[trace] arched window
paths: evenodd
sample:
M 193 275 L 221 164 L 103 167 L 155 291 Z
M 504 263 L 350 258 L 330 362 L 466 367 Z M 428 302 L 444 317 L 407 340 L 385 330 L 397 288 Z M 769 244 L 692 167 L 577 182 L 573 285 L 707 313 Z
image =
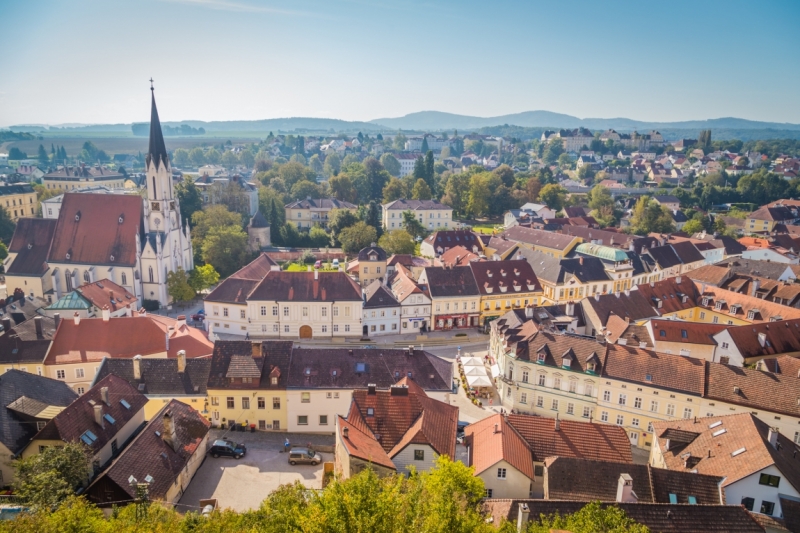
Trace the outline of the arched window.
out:
M 148 267 L 149 281 L 151 283 L 155 282 L 154 281 L 154 276 L 153 269 L 152 267 Z
M 153 187 L 153 197 L 156 198 L 156 179 L 154 175 L 152 179 Z
M 65 270 L 66 286 L 66 291 L 68 292 L 72 292 L 73 288 L 73 283 L 72 274 L 69 270 Z
M 88 270 L 87 269 L 84 273 L 83 278 L 85 283 L 89 283 L 90 281 L 90 275 Z
M 121 279 L 122 285 L 126 285 L 127 283 L 127 278 L 126 273 L 123 272 L 121 275 Z

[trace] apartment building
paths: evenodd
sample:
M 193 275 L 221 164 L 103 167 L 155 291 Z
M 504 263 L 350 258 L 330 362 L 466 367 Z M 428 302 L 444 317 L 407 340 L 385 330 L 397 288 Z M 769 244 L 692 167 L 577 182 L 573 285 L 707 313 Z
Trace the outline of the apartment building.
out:
M 299 228 L 309 229 L 315 225 L 326 227 L 329 221 L 331 211 L 341 209 L 345 209 L 355 213 L 358 206 L 351 203 L 333 198 L 323 198 L 317 199 L 308 198 L 290 203 L 285 206 L 285 213 L 286 221 L 294 223 Z
M 456 228 L 452 216 L 452 208 L 443 204 L 437 200 L 419 200 L 400 199 L 382 205 L 383 211 L 382 220 L 383 228 L 387 231 L 403 228 L 403 212 L 411 211 L 423 227 L 430 231 L 442 229 Z
M 35 217 L 39 206 L 38 195 L 30 184 L 7 184 L 0 187 L 0 204 L 5 210 L 9 218 L 15 222 L 24 217 Z

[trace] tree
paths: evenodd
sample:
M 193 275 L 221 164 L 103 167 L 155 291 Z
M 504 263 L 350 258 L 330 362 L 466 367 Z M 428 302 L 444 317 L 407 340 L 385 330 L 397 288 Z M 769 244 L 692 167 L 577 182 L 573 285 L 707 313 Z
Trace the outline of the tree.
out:
M 426 136 L 423 136 L 423 139 L 421 147 L 421 151 L 424 153 L 428 152 L 429 151 L 429 147 Z
M 319 198 L 320 196 L 319 188 L 316 183 L 306 180 L 302 180 L 295 183 L 291 190 L 291 197 L 299 200 L 309 198 Z
M 253 168 L 255 163 L 255 157 L 252 152 L 252 151 L 248 149 L 244 149 L 239 153 L 238 158 L 240 164 L 247 168 Z
M 434 162 L 433 151 L 427 150 L 425 157 L 425 180 L 429 187 L 433 191 L 435 187 L 435 183 L 434 179 L 435 177 Z
M 476 173 L 470 178 L 469 197 L 467 205 L 467 212 L 474 217 L 478 217 L 487 214 L 492 193 L 491 189 L 488 182 L 485 178 L 485 173 Z
M 579 180 L 589 183 L 590 181 L 594 179 L 595 175 L 594 170 L 591 165 L 585 164 L 578 169 L 577 176 Z
M 219 281 L 220 275 L 210 263 L 202 266 L 195 267 L 191 272 L 189 276 L 188 283 L 197 294 L 215 285 Z
M 226 150 L 222 155 L 220 160 L 222 165 L 227 168 L 230 169 L 234 168 L 239 162 L 238 158 L 234 152 L 230 150 Z
M 405 184 L 402 180 L 392 177 L 383 188 L 383 202 L 388 203 L 400 199 L 408 197 L 408 192 Z
M 326 176 L 331 177 L 336 175 L 339 173 L 341 166 L 341 161 L 338 155 L 334 151 L 334 153 L 327 154 L 324 163 L 323 170 Z
M 542 184 L 540 180 L 536 177 L 530 177 L 526 183 L 526 196 L 529 202 L 534 202 L 538 200 L 540 192 L 542 188 Z
M 353 225 L 346 228 L 339 233 L 338 238 L 342 246 L 343 251 L 349 254 L 353 254 L 377 241 L 377 233 L 376 228 L 368 225 L 363 221 L 359 221 Z
M 669 233 L 675 230 L 671 212 L 664 206 L 659 205 L 657 202 L 653 201 L 647 196 L 642 196 L 635 205 L 631 219 L 631 229 L 635 234 L 642 235 L 646 235 L 652 232 L 661 233 Z
M 398 177 L 400 175 L 401 167 L 399 162 L 391 153 L 385 153 L 381 156 L 380 161 L 387 172 L 392 176 Z
M 331 195 L 339 200 L 354 203 L 358 203 L 358 193 L 353 184 L 351 177 L 347 174 L 341 174 L 331 177 L 328 181 Z
M 357 216 L 351 211 L 347 209 L 335 209 L 330 212 L 328 226 L 334 239 L 338 239 L 339 234 L 346 228 L 354 225 L 359 221 Z
M 323 164 L 318 154 L 314 154 L 309 158 L 308 163 L 309 168 L 318 174 L 322 174 L 324 169 Z
M 548 142 L 542 156 L 543 160 L 546 165 L 551 165 L 558 161 L 559 158 L 564 152 L 562 140 L 559 138 L 554 138 Z
M 15 491 L 17 496 L 34 511 L 49 511 L 55 509 L 65 500 L 74 494 L 75 490 L 88 480 L 91 472 L 91 453 L 81 442 L 70 442 L 59 446 L 46 446 L 39 454 L 13 461 L 12 465 L 16 471 Z
M 562 153 L 557 160 L 559 166 L 566 169 L 572 167 L 573 161 L 571 157 L 566 153 Z
M 562 186 L 555 184 L 548 184 L 543 187 L 539 195 L 539 199 L 547 205 L 551 209 L 556 212 L 560 211 L 563 207 L 566 199 L 567 191 Z
M 311 246 L 319 248 L 323 248 L 329 246 L 330 242 L 330 236 L 322 227 L 316 224 L 310 228 L 308 236 Z
M 451 174 L 447 179 L 444 189 L 444 195 L 442 199 L 443 203 L 452 207 L 455 213 L 460 216 L 465 216 L 466 210 L 469 199 L 470 175 L 466 173 L 462 172 L 457 174 Z
M 177 167 L 185 167 L 189 165 L 190 161 L 190 152 L 183 148 L 178 148 L 173 152 L 172 163 Z
M 427 183 L 422 179 L 418 179 L 414 186 L 412 190 L 412 198 L 419 200 L 430 200 L 432 196 L 431 190 Z
M 206 156 L 204 150 L 200 147 L 194 147 L 189 153 L 189 159 L 192 165 L 196 167 L 202 167 L 206 162 Z
M 614 208 L 615 202 L 609 191 L 605 186 L 597 185 L 589 192 L 589 206 L 592 210 L 592 215 L 598 222 L 601 226 L 605 227 L 613 225 L 616 221 L 616 214 Z
M 0 242 L 0 262 L 1 262 L 7 258 L 9 254 L 7 246 L 4 243 Z
M 568 531 L 572 533 L 649 533 L 649 529 L 645 526 L 636 522 L 627 516 L 623 510 L 614 505 L 603 505 L 599 502 L 591 502 L 577 512 L 570 515 L 561 516 L 557 514 L 541 518 L 538 520 L 532 519 L 527 529 L 527 533 L 546 533 L 554 531 Z
M 187 302 L 193 299 L 196 295 L 195 291 L 189 281 L 189 275 L 179 266 L 175 272 L 169 272 L 167 276 L 167 291 L 170 297 L 175 301 L 179 303 Z
M 405 145 L 407 138 L 400 131 L 394 137 L 393 142 L 394 150 L 401 151 L 405 150 Z
M 178 183 L 175 189 L 176 196 L 178 200 L 182 220 L 191 220 L 194 213 L 202 209 L 203 205 L 203 201 L 202 196 L 199 190 L 196 186 L 192 178 L 186 177 L 182 182 Z
M 220 163 L 221 155 L 215 148 L 210 148 L 205 154 L 205 158 L 208 164 L 216 165 Z
M 381 163 L 375 158 L 369 157 L 364 160 L 363 164 L 365 171 L 368 189 L 368 198 L 363 198 L 364 201 L 375 200 L 380 200 L 382 197 L 382 191 L 391 178 L 391 175 L 386 171 Z
M 365 222 L 376 229 L 379 239 L 383 233 L 382 228 L 380 210 L 378 202 L 374 200 L 371 200 L 368 205 L 367 212 L 365 219 Z
M 691 219 L 683 226 L 682 231 L 690 235 L 704 231 L 703 230 L 702 222 L 698 219 L 694 218 Z
M 515 177 L 513 169 L 507 164 L 502 164 L 496 168 L 493 172 L 496 176 L 498 176 L 503 183 L 506 187 L 510 187 L 514 186 L 515 182 Z
M 38 160 L 40 165 L 45 169 L 49 164 L 50 160 L 46 150 L 42 144 L 40 144 L 38 150 Z
M 413 237 L 406 231 L 402 229 L 398 229 L 387 232 L 379 238 L 378 245 L 390 254 L 413 254 L 415 250 L 415 243 Z
M 27 153 L 23 152 L 17 147 L 11 147 L 8 152 L 9 160 L 18 160 L 27 159 Z
M 402 212 L 403 222 L 403 227 L 415 240 L 424 238 L 428 233 L 422 224 L 417 218 L 415 213 L 410 210 Z
M 449 146 L 444 146 L 441 151 L 440 156 L 440 160 L 443 160 L 448 158 L 451 157 L 451 150 Z
M 295 224 L 288 220 L 284 225 L 279 228 L 279 239 L 283 246 L 290 247 L 303 247 L 303 237 Z
M 220 275 L 227 277 L 243 266 L 249 256 L 248 249 L 248 235 L 238 226 L 229 225 L 220 227 L 212 227 L 202 242 L 202 259 L 207 264 L 211 264 Z
M 9 217 L 8 212 L 4 209 L 0 207 L 0 242 L 9 244 L 13 236 L 16 227 L 16 223 Z

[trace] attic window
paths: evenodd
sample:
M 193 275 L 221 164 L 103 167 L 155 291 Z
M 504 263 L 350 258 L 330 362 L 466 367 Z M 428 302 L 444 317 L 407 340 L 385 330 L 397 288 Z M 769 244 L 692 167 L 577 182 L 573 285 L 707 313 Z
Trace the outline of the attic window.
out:
M 358 373 L 362 373 L 366 371 L 366 364 L 362 362 L 358 362 L 360 363 L 356 363 L 355 370 Z
M 708 306 L 710 302 L 710 298 L 706 297 L 705 296 L 702 300 L 702 305 L 704 306 Z
M 745 452 L 747 448 L 743 447 L 731 452 L 731 456 L 734 457 L 739 455 Z
M 750 320 L 754 320 L 759 311 L 758 309 L 753 309 L 748 312 L 747 318 Z
M 110 260 L 112 263 L 115 259 L 115 256 L 114 255 L 110 255 Z
M 715 310 L 720 311 L 718 310 L 722 310 L 723 306 L 725 303 L 725 301 L 724 300 L 720 300 L 716 302 L 715 306 Z
M 713 423 L 708 426 L 709 429 L 712 429 L 721 425 L 722 425 L 723 422 L 722 421 L 718 421 Z
M 122 399 L 121 401 L 120 399 L 120 404 L 124 407 L 129 410 L 131 407 L 129 403 L 126 400 Z
M 90 446 L 97 440 L 97 436 L 93 433 L 88 430 L 82 434 L 80 438 L 84 443 Z
M 736 314 L 740 309 L 741 311 L 741 305 L 739 304 L 732 304 L 730 307 L 730 314 Z
M 115 424 L 116 420 L 109 414 L 106 414 L 102 417 L 111 424 Z
M 374 416 L 374 408 L 370 407 L 368 407 L 367 410 L 367 416 L 372 417 L 370 416 Z
M 651 382 L 653 381 L 652 375 L 650 374 L 646 374 L 645 379 L 646 381 Z
M 309 376 L 311 375 L 311 371 L 310 367 L 308 367 L 304 369 L 304 375 Z
M 688 339 L 688 334 L 687 330 L 681 330 L 681 337 L 685 339 Z
M 660 337 L 666 337 L 666 331 L 664 330 L 660 330 Z
M 537 362 L 542 363 L 544 363 L 546 355 L 546 354 L 541 352 L 537 354 Z
M 770 317 L 770 322 L 775 322 L 783 320 L 783 318 L 782 317 L 778 315 L 779 316 L 774 316 Z
M 712 433 L 712 437 L 716 437 L 726 433 L 727 432 L 726 428 L 722 428 L 722 429 L 716 431 Z
M 124 215 L 120 215 L 118 219 L 118 223 L 121 224 L 124 222 Z

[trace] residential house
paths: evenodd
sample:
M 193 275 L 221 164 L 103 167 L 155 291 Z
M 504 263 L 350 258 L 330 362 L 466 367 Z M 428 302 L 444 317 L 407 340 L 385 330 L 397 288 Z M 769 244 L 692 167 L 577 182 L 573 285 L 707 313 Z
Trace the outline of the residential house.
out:
M 17 225 L 13 236 L 8 248 L 8 256 L 3 262 L 6 280 L 7 294 L 12 294 L 17 290 L 21 290 L 23 294 L 41 297 L 52 291 L 52 272 L 47 260 L 57 221 L 49 219 L 29 218 L 22 218 L 17 221 Z
M 61 166 L 57 169 L 42 175 L 42 185 L 47 189 L 51 190 L 70 191 L 98 185 L 103 185 L 107 187 L 120 189 L 124 188 L 125 175 L 100 165 L 90 166 L 82 163 L 73 167 L 67 166 Z
M 713 361 L 726 363 L 736 366 L 750 365 L 764 359 L 773 359 L 785 356 L 800 357 L 800 320 L 793 319 L 721 328 L 713 337 L 715 348 Z
M 616 317 L 629 324 L 634 323 L 641 323 L 650 318 L 659 316 L 658 312 L 653 306 L 653 302 L 645 297 L 639 290 L 627 290 L 611 294 L 604 294 L 596 293 L 590 297 L 580 300 L 580 304 L 588 329 L 588 333 L 593 336 L 599 333 L 606 335 L 608 323 L 611 317 Z
M 118 506 L 120 502 L 134 502 L 139 497 L 137 483 L 147 483 L 148 500 L 152 501 L 177 504 L 181 497 L 204 460 L 208 446 L 209 423 L 194 407 L 173 399 L 161 408 L 145 427 L 119 454 L 108 468 L 89 485 L 85 492 L 87 499 L 101 507 Z
M 356 260 L 350 263 L 347 268 L 347 272 L 355 273 L 358 281 L 362 287 L 366 287 L 376 280 L 380 281 L 384 280 L 387 273 L 387 255 L 385 251 L 374 243 L 360 250 Z
M 345 209 L 354 213 L 358 207 L 351 203 L 333 198 L 324 198 L 316 199 L 308 198 L 290 203 L 285 206 L 285 213 L 286 221 L 292 222 L 299 228 L 310 228 L 316 224 L 326 229 L 328 223 L 331 211 L 341 209 Z
M 585 148 L 589 147 L 594 139 L 592 132 L 585 128 L 581 127 L 576 129 L 568 130 L 563 129 L 556 132 L 547 131 L 543 132 L 541 140 L 545 142 L 556 140 L 561 140 L 565 152 L 573 152 L 578 153 Z
M 39 206 L 36 192 L 30 184 L 5 184 L 0 187 L 0 205 L 6 212 L 9 218 L 15 222 L 24 217 L 35 217 Z
M 429 295 L 432 303 L 431 330 L 445 330 L 475 327 L 479 325 L 480 315 L 480 303 L 481 295 L 470 266 L 457 266 L 448 268 L 429 267 L 422 272 L 417 281 L 421 289 Z
M 398 473 L 407 473 L 413 467 L 416 472 L 425 472 L 435 466 L 437 457 L 443 455 L 455 460 L 456 436 L 458 421 L 458 407 L 430 398 L 420 386 L 412 379 L 405 377 L 387 390 L 381 390 L 371 384 L 367 390 L 353 390 L 350 410 L 346 419 L 337 414 L 335 469 L 343 478 L 347 478 L 366 468 L 371 463 L 388 466 Z M 383 457 L 375 447 L 376 443 L 382 449 Z M 367 439 L 374 442 L 364 444 Z
M 413 172 L 417 159 L 424 155 L 420 153 L 401 152 L 393 154 L 400 164 L 400 170 L 399 177 L 403 177 Z
M 225 171 L 222 175 L 210 176 L 203 173 L 193 182 L 199 191 L 204 205 L 214 205 L 221 204 L 231 211 L 236 212 L 248 217 L 254 216 L 258 210 L 258 187 L 253 183 L 249 182 L 242 176 L 238 174 L 229 175 Z
M 434 232 L 423 240 L 420 244 L 420 256 L 432 258 L 437 258 L 452 248 L 460 246 L 465 248 L 470 252 L 474 254 L 481 254 L 483 249 L 482 241 L 470 230 L 444 230 Z
M 741 325 L 800 318 L 800 310 L 745 294 L 741 294 L 731 291 L 707 285 L 697 284 L 700 293 L 697 303 L 697 316 L 694 321 L 710 322 L 716 324 Z
M 410 271 L 399 264 L 396 274 L 391 281 L 391 290 L 401 309 L 400 314 L 401 333 L 408 333 L 424 332 L 430 327 L 432 303 L 429 293 L 422 290 L 414 280 Z
M 429 231 L 444 229 L 456 228 L 452 215 L 452 208 L 443 204 L 437 200 L 417 200 L 399 199 L 382 205 L 383 210 L 382 221 L 384 230 L 389 231 L 403 228 L 404 223 L 403 212 L 411 211 L 423 227 Z
M 469 264 L 476 261 L 482 261 L 486 259 L 468 250 L 463 246 L 459 245 L 448 249 L 448 250 L 439 256 L 438 259 L 444 267 L 450 267 Z
M 524 260 L 511 260 L 507 261 L 495 261 L 475 262 L 468 264 L 471 270 L 480 295 L 480 324 L 486 325 L 506 312 L 514 308 L 518 309 L 539 305 L 542 295 L 542 288 L 530 264 Z
M 176 320 L 164 316 L 140 314 L 136 316 L 111 318 L 105 312 L 103 318 L 92 318 L 82 319 L 78 316 L 60 320 L 50 348 L 43 362 L 47 376 L 67 383 L 79 394 L 83 394 L 90 386 L 104 358 L 115 358 L 130 359 L 139 354 L 145 358 L 172 359 L 178 358 L 178 352 L 184 351 L 188 359 L 210 355 L 213 350 L 213 345 L 201 330 L 186 325 L 185 320 Z
M 521 247 L 542 252 L 553 257 L 562 258 L 572 250 L 582 239 L 568 235 L 561 234 L 519 226 L 514 226 L 503 232 L 502 236 L 511 241 L 517 242 Z
M 389 288 L 376 279 L 370 285 L 363 289 L 364 293 L 362 332 L 364 338 L 373 336 L 388 335 L 395 335 L 400 333 L 401 306 Z
M 658 281 L 640 284 L 635 288 L 650 300 L 662 318 L 674 318 L 692 321 L 696 315 L 695 310 L 698 304 L 700 292 L 694 282 L 686 276 L 675 276 Z
M 532 267 L 543 290 L 543 302 L 560 304 L 581 300 L 586 295 L 607 292 L 615 287 L 615 283 L 610 280 L 603 263 L 599 258 L 589 257 L 560 258 L 549 255 L 544 252 L 522 248 L 518 251 L 520 256 L 525 258 Z
M 666 354 L 675 354 L 702 359 L 709 361 L 719 361 L 714 355 L 718 345 L 714 336 L 728 327 L 720 324 L 697 323 L 669 320 L 653 320 L 646 321 L 645 325 L 653 342 L 654 351 Z
M 796 501 L 800 495 L 800 470 L 797 466 L 795 447 L 791 441 L 751 414 L 738 414 L 656 423 L 654 427 L 657 437 L 651 451 L 650 464 L 655 467 L 682 471 L 691 470 L 701 474 L 725 477 L 722 484 L 727 504 L 732 505 L 742 505 L 749 511 L 779 518 L 783 517 L 782 507 L 785 500 Z
M 289 432 L 335 433 L 336 416 L 345 416 L 349 413 L 354 390 L 367 390 L 370 384 L 382 389 L 387 389 L 405 377 L 412 379 L 432 398 L 442 400 L 452 391 L 453 379 L 453 370 L 451 362 L 410 346 L 406 349 L 316 349 L 292 348 L 288 376 L 287 390 L 288 416 L 288 428 Z
M 546 204 L 541 204 L 529 202 L 517 209 L 508 210 L 504 215 L 504 228 L 508 228 L 522 224 L 529 224 L 532 219 L 536 219 L 547 220 L 555 218 L 556 212 L 548 207 Z
M 175 359 L 146 359 L 139 355 L 129 359 L 104 358 L 92 382 L 93 386 L 110 374 L 124 379 L 147 397 L 148 402 L 145 406 L 145 420 L 151 420 L 169 402 L 177 400 L 199 411 L 207 412 L 207 386 L 212 361 L 211 357 L 186 358 L 185 351 L 181 350 Z
M 783 206 L 767 207 L 765 206 L 758 209 L 748 215 L 745 225 L 745 230 L 749 233 L 771 233 L 777 224 L 794 224 L 798 218 L 797 214 L 787 207 Z
M 409 254 L 393 254 L 387 261 L 387 273 L 392 274 L 399 270 L 400 266 L 404 267 L 415 280 L 426 267 L 437 266 L 440 264 L 435 260 L 431 260 Z M 391 277 L 388 277 L 389 283 L 391 283 Z
M 516 242 L 505 237 L 506 236 L 502 234 L 497 236 L 491 236 L 484 248 L 484 255 L 491 260 L 502 260 L 511 258 L 519 249 L 519 244 Z
M 665 207 L 672 212 L 676 211 L 680 209 L 680 200 L 676 197 L 672 195 L 654 195 L 651 200 Z
M 117 457 L 145 422 L 144 413 L 144 406 L 147 402 L 147 398 L 126 381 L 113 375 L 102 379 L 92 388 L 58 413 L 35 434 L 21 453 L 21 457 L 26 458 L 39 454 L 47 446 L 61 446 L 68 442 L 81 442 L 87 446 L 91 455 L 94 475 L 100 473 L 113 458 Z
M 796 279 L 796 275 L 793 269 L 788 265 L 781 263 L 774 263 L 765 261 L 757 260 L 732 259 L 719 264 L 717 266 L 728 267 L 735 274 L 747 274 L 778 281 L 792 282 Z
M 15 477 L 15 470 L 12 466 L 10 460 L 16 457 L 24 448 L 39 430 L 43 429 L 46 423 L 77 399 L 77 394 L 66 384 L 25 370 L 7 369 L 0 376 L 0 455 L 3 459 L 0 463 L 0 486 L 7 486 L 13 484 Z
M 0 336 L 0 369 L 4 372 L 14 369 L 42 376 L 45 375 L 43 361 L 49 349 L 55 330 L 55 320 L 40 315 L 15 325 L 7 313 L 0 320 L 3 330 Z
M 203 410 L 208 412 L 212 426 L 245 429 L 255 428 L 259 430 L 284 431 L 288 428 L 288 402 L 286 393 L 292 349 L 292 341 L 264 341 L 258 344 L 247 341 L 216 341 L 211 361 L 207 384 L 208 404 Z

